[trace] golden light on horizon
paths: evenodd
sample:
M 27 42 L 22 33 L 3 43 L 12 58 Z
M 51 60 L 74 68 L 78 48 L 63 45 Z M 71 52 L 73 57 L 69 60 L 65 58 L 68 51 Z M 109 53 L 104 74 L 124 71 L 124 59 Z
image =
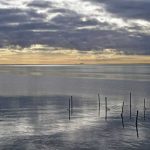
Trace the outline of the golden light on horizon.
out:
M 29 48 L 25 48 L 21 50 L 17 50 L 21 48 L 19 48 L 15 50 L 11 48 L 7 49 L 4 49 L 0 51 L 0 64 L 147 64 L 145 63 L 150 64 L 150 56 L 144 55 L 127 55 L 120 51 L 113 49 L 105 49 L 102 51 L 90 50 L 92 51 L 86 51 L 72 50 L 66 49 L 68 50 L 63 49 L 59 49 L 47 50 L 46 46 L 37 45 L 33 45 Z

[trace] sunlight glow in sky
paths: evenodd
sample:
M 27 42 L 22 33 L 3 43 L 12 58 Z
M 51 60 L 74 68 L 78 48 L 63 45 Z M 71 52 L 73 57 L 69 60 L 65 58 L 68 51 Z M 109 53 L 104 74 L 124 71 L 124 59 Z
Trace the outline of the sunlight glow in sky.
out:
M 125 0 L 121 2 L 118 0 L 111 1 L 107 0 L 50 0 L 19 0 L 21 1 L 13 0 L 6 1 L 4 0 L 0 0 L 0 55 L 3 61 L 0 61 L 0 63 L 5 63 L 5 60 L 13 59 L 14 55 L 18 62 L 22 61 L 20 55 L 30 55 L 37 54 L 39 59 L 44 59 L 46 52 L 49 57 L 55 54 L 56 60 L 60 59 L 60 56 L 65 55 L 66 58 L 71 56 L 67 54 L 73 53 L 75 59 L 76 57 L 85 60 L 85 57 L 93 58 L 93 61 L 98 59 L 107 58 L 111 59 L 118 55 L 128 55 L 141 57 L 145 56 L 147 58 L 150 54 L 150 18 L 148 14 L 150 14 L 150 0 Z M 29 57 L 27 57 L 26 62 L 31 62 Z M 61 61 L 56 63 L 62 63 L 64 58 L 63 56 Z M 112 50 L 108 53 L 103 53 L 109 50 Z M 119 57 L 118 61 L 122 62 Z M 77 59 L 76 61 L 81 62 Z

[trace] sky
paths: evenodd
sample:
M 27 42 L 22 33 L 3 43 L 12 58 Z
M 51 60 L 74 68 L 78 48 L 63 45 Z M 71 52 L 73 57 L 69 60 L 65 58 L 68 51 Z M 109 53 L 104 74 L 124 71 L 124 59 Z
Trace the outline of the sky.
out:
M 8 0 L 10 1 L 0 0 L 0 63 L 3 64 L 33 64 L 56 64 L 101 63 L 150 63 L 150 0 L 41 0 Z

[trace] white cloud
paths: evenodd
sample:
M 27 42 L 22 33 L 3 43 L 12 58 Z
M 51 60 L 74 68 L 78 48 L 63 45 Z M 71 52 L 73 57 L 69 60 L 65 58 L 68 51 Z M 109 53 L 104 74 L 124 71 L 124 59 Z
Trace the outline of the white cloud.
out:
M 34 44 L 29 47 L 23 48 L 17 45 L 15 46 L 11 45 L 11 46 L 4 48 L 6 49 L 1 49 L 2 52 L 13 54 L 14 53 L 39 53 L 55 55 L 58 54 L 56 55 L 76 56 L 92 56 L 90 57 L 94 56 L 95 58 L 98 57 L 108 57 L 108 58 L 112 57 L 116 55 L 122 55 L 125 53 L 122 51 L 120 51 L 116 49 L 111 49 L 95 50 L 90 50 L 86 51 L 84 50 L 80 51 L 75 49 L 66 49 L 59 47 L 55 48 L 57 47 L 50 47 L 47 45 Z
M 7 1 L 5 0 L 1 0 L 0 3 L 0 8 L 21 8 L 22 9 L 27 8 L 26 3 L 31 2 L 31 0 L 11 0 Z
M 107 11 L 104 4 L 100 3 L 94 3 L 93 1 L 73 0 L 47 0 L 47 2 L 50 2 L 52 7 L 51 9 L 57 9 L 55 8 L 61 9 L 65 9 L 70 10 L 81 16 L 81 20 L 86 21 L 91 19 L 93 20 L 94 19 L 101 23 L 106 23 L 110 25 L 112 27 L 108 29 L 110 29 L 115 30 L 119 28 L 123 28 L 129 31 L 130 32 L 138 32 L 148 34 L 150 34 L 149 29 L 150 31 L 150 22 L 140 19 L 139 20 L 135 19 L 128 19 L 124 20 L 124 19 L 113 14 Z M 27 4 L 32 2 L 32 0 L 10 0 L 6 2 L 5 0 L 1 0 L 0 3 L 0 7 L 3 8 L 9 8 L 28 9 L 32 9 Z M 45 21 L 49 21 L 58 16 L 62 14 L 60 13 L 52 13 L 48 12 L 48 8 L 43 8 L 39 7 L 35 8 L 34 9 L 38 12 L 36 13 L 40 13 L 45 14 L 46 18 L 45 17 Z M 141 29 L 140 31 L 135 29 L 134 30 L 128 29 L 135 26 L 137 26 L 141 27 Z
M 80 15 L 82 20 L 85 21 L 92 19 L 92 20 L 94 19 L 101 23 L 106 23 L 110 25 L 112 30 L 115 30 L 119 28 L 123 28 L 129 31 L 130 32 L 137 32 L 141 33 L 150 34 L 149 29 L 150 31 L 150 23 L 149 21 L 145 21 L 141 19 L 137 20 L 138 19 L 127 19 L 125 20 L 122 18 L 110 13 L 111 12 L 106 11 L 106 10 L 103 4 L 99 4 L 92 2 L 94 1 L 89 2 L 81 0 L 54 0 L 56 1 L 50 0 L 52 3 L 54 8 L 65 8 L 70 9 L 70 10 L 75 12 Z M 137 26 L 141 27 L 141 30 L 138 30 L 134 29 L 135 30 L 128 29 L 133 27 Z

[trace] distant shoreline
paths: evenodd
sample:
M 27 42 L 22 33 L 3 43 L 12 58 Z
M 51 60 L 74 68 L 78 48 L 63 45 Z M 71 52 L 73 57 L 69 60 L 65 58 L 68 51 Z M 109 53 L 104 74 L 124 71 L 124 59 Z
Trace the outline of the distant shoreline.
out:
M 79 66 L 86 65 L 84 66 L 89 65 L 150 65 L 150 63 L 100 63 L 98 64 L 0 64 L 0 66 L 72 66 L 77 65 Z

